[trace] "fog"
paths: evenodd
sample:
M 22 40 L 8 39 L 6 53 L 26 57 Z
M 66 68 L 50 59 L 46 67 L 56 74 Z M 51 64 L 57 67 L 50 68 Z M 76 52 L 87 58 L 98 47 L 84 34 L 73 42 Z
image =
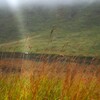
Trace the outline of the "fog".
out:
M 76 4 L 80 4 L 84 3 L 82 4 L 87 3 L 85 4 L 89 3 L 88 4 L 98 1 L 100 1 L 100 0 L 0 0 L 0 7 L 9 6 L 15 9 L 16 8 L 17 8 L 23 5 L 33 4 L 34 5 L 44 5 L 42 6 L 46 5 L 44 6 L 50 6 L 63 5 L 71 5 Z

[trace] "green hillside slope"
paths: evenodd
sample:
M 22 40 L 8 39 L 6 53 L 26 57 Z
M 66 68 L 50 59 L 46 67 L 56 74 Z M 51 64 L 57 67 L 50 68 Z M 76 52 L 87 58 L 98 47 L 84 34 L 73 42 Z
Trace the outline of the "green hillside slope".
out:
M 95 55 L 99 56 L 100 54 L 100 8 L 100 4 L 98 3 L 93 3 L 95 4 L 87 5 L 65 6 L 61 6 L 53 8 L 39 7 L 23 7 L 20 12 L 16 12 L 12 13 L 11 11 L 5 10 L 0 10 L 0 43 L 1 43 L 0 47 L 3 48 L 0 50 L 13 51 L 11 50 L 29 52 L 49 53 L 53 53 L 71 55 L 90 55 L 94 56 Z M 9 49 L 12 48 L 12 50 Z

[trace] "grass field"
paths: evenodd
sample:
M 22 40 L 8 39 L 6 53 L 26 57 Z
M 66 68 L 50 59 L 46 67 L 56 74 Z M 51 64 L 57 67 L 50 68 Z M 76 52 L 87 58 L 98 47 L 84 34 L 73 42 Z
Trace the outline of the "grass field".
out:
M 36 62 L 27 60 L 15 59 L 7 59 L 3 60 L 0 60 L 0 69 L 3 65 L 3 67 L 7 66 L 8 69 L 15 68 L 15 70 L 12 70 L 7 73 L 8 70 L 6 68 L 6 72 L 5 74 L 5 69 L 1 70 L 3 71 L 0 75 L 0 100 L 99 100 L 100 96 L 100 65 L 94 65 L 91 63 L 90 65 L 86 64 L 83 63 L 83 64 L 67 62 L 62 62 L 64 63 L 59 62 L 55 62 L 55 61 L 50 63 L 48 62 Z M 19 67 L 22 69 L 18 72 L 17 73 L 17 68 Z
M 11 52 L 15 51 L 13 52 L 28 52 L 37 53 L 58 54 L 71 55 L 90 56 L 100 56 L 100 44 L 99 46 L 100 42 L 100 37 L 99 33 L 100 29 L 99 27 L 96 27 L 94 30 L 94 28 L 90 30 L 89 28 L 89 30 L 85 30 L 80 32 L 63 32 L 59 31 L 59 29 L 54 31 L 54 33 L 53 33 L 51 38 L 50 36 L 50 30 L 44 32 L 40 34 L 40 32 L 38 33 L 32 33 L 32 35 L 30 36 L 24 36 L 22 40 L 7 43 L 1 44 L 0 47 L 1 48 L 0 51 L 4 51 L 7 52 L 7 51 Z
M 91 3 L 75 4 L 69 6 L 67 5 L 61 5 L 54 7 L 35 6 L 28 4 L 22 7 L 20 5 L 18 10 L 13 10 L 10 7 L 10 0 L 5 0 L 8 2 L 4 8 L 0 7 L 0 100 L 100 100 L 100 65 L 99 61 L 100 55 L 100 4 L 99 0 L 96 0 L 96 2 Z M 64 57 L 70 57 L 65 59 Z M 59 58 L 55 58 L 59 56 Z M 77 59 L 78 56 L 78 61 Z

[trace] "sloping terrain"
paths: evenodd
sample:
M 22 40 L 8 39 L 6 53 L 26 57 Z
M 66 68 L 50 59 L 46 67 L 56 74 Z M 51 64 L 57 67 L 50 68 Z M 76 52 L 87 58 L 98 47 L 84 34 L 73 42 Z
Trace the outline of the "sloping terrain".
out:
M 32 52 L 47 53 L 51 53 L 71 55 L 84 55 L 99 56 L 100 54 L 100 27 L 100 4 L 98 3 L 93 3 L 95 4 L 87 5 L 65 6 L 60 6 L 53 8 L 48 8 L 37 6 L 39 7 L 31 7 L 33 6 L 24 7 L 19 11 L 21 12 L 12 12 L 6 9 L 4 10 L 0 9 L 0 40 L 1 46 L 0 44 L 1 51 L 9 51 L 28 52 Z

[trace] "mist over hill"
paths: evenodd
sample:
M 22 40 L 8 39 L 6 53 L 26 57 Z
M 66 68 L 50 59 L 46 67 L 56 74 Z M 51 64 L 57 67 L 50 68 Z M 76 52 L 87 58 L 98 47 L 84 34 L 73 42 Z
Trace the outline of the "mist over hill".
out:
M 80 31 L 88 29 L 88 30 L 95 27 L 99 27 L 100 25 L 100 4 L 96 3 L 94 3 L 90 5 L 82 5 L 84 4 L 69 6 L 61 6 L 49 8 L 50 7 L 32 6 L 26 6 L 22 7 L 19 11 L 12 12 L 11 10 L 7 9 L 0 9 L 0 43 L 5 41 L 6 40 L 17 38 L 20 37 L 17 35 L 28 33 L 35 32 L 39 31 L 38 32 L 42 31 L 51 30 L 52 26 L 54 26 L 55 25 L 58 30 L 62 30 L 66 32 L 65 33 L 70 31 L 72 32 L 76 31 Z M 19 28 L 23 28 L 21 30 L 20 32 Z M 18 25 L 22 23 L 22 27 L 21 25 Z M 21 23 L 19 21 L 20 19 Z
M 57 41 L 60 39 L 62 41 L 67 39 L 68 38 L 72 39 L 73 38 L 72 42 L 74 43 L 75 41 L 73 40 L 77 40 L 77 42 L 81 40 L 87 41 L 86 43 L 89 43 L 88 38 L 89 37 L 94 44 L 91 45 L 89 44 L 90 47 L 88 48 L 92 48 L 93 47 L 99 51 L 100 43 L 99 41 L 100 37 L 100 2 L 98 1 L 95 2 L 91 1 L 91 3 L 77 3 L 74 5 L 65 5 L 49 6 L 38 5 L 28 4 L 20 7 L 20 9 L 16 10 L 11 10 L 11 8 L 9 8 L 9 6 L 2 8 L 0 8 L 0 44 L 5 43 L 12 42 L 14 41 L 23 39 L 28 36 L 30 37 L 36 35 L 42 36 L 40 37 L 45 40 L 50 34 L 50 33 L 54 26 L 55 28 L 54 34 L 56 34 L 56 39 L 58 39 Z M 94 46 L 94 45 L 96 41 L 96 46 Z M 84 47 L 85 44 L 82 46 Z M 66 37 L 66 39 L 64 38 Z M 95 39 L 96 38 L 98 39 Z

